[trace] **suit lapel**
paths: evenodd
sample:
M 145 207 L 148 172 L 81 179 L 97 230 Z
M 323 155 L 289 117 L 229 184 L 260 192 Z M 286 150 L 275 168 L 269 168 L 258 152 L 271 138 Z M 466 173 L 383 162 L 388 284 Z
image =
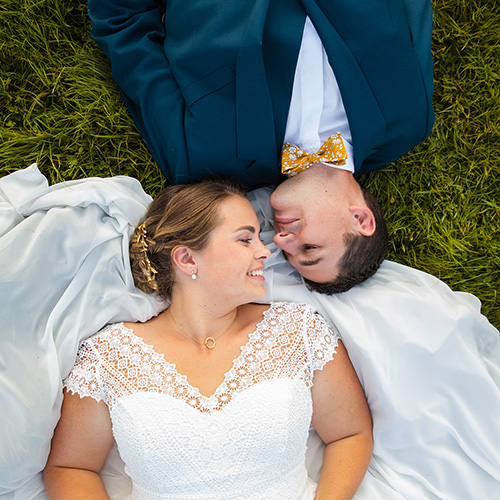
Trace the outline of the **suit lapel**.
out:
M 320 9 L 316 0 L 302 0 L 304 7 L 312 21 L 321 39 L 329 58 L 329 62 L 333 70 L 339 86 L 351 131 L 355 156 L 355 166 L 357 170 L 367 156 L 375 152 L 371 145 L 383 143 L 387 133 L 387 127 L 382 113 L 369 84 L 355 56 L 349 47 L 349 41 L 341 37 L 335 28 L 334 20 L 329 20 L 324 12 Z M 344 20 L 344 22 L 352 22 L 352 20 Z M 355 35 L 359 38 L 359 32 Z

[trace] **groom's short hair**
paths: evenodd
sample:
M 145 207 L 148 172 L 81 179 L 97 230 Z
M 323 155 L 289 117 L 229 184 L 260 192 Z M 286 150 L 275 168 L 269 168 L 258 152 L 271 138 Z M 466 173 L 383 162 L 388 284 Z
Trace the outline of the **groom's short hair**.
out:
M 335 279 L 326 283 L 319 283 L 304 278 L 309 289 L 320 293 L 330 295 L 347 291 L 375 274 L 386 256 L 388 245 L 388 230 L 379 203 L 370 191 L 365 186 L 360 186 L 367 206 L 374 215 L 376 227 L 375 231 L 370 237 L 351 232 L 345 234 L 344 239 L 346 249 L 339 263 L 339 273 Z

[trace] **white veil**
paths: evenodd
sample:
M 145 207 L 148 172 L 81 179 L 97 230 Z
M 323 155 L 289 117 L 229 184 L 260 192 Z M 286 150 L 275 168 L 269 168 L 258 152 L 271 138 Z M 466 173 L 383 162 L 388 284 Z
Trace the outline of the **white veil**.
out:
M 500 347 L 498 331 L 480 314 L 480 303 L 474 296 L 451 291 L 443 282 L 418 270 L 386 261 L 374 277 L 346 293 L 329 297 L 309 292 L 298 275 L 284 260 L 280 251 L 272 243 L 271 211 L 268 202 L 269 190 L 263 189 L 248 194 L 263 227 L 263 238 L 273 252 L 265 268 L 269 300 L 307 301 L 338 327 L 365 390 L 374 421 L 375 448 L 370 468 L 355 498 L 359 500 L 395 500 L 500 498 Z M 133 285 L 128 258 L 128 240 L 151 200 L 136 180 L 124 177 L 75 181 L 50 186 L 34 165 L 0 179 L 0 292 L 2 327 L 0 341 L 0 499 L 18 500 L 45 499 L 41 477 L 61 401 L 61 381 L 71 369 L 79 342 L 112 321 L 146 320 L 165 306 L 156 298 L 138 291 Z M 120 457 L 114 448 L 101 474 L 113 500 L 128 499 L 129 486 Z M 311 476 L 317 475 L 322 462 L 322 444 L 312 430 L 307 458 Z

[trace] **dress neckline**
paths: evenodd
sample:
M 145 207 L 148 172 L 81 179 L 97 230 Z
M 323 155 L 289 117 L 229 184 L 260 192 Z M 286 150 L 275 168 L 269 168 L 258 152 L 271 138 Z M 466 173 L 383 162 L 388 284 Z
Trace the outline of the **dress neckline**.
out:
M 259 338 L 270 317 L 275 311 L 278 303 L 271 303 L 269 307 L 263 311 L 261 319 L 257 322 L 254 330 L 248 334 L 248 341 L 240 347 L 240 353 L 232 361 L 230 369 L 224 373 L 222 382 L 218 385 L 213 393 L 209 396 L 202 394 L 198 388 L 189 382 L 187 376 L 179 372 L 175 363 L 168 361 L 163 353 L 156 351 L 153 344 L 148 344 L 144 339 L 136 334 L 133 329 L 125 326 L 123 322 L 117 323 L 120 325 L 121 331 L 134 338 L 139 345 L 152 356 L 152 362 L 158 362 L 159 361 L 172 371 L 175 377 L 175 381 L 179 386 L 177 392 L 179 396 L 183 396 L 184 391 L 192 395 L 194 399 L 189 401 L 190 406 L 195 406 L 199 405 L 204 408 L 213 408 L 215 403 L 216 409 L 219 409 L 230 401 L 230 394 L 239 387 L 232 386 L 229 379 L 235 375 L 245 376 L 246 369 L 242 366 L 238 366 L 244 357 L 244 351 L 250 348 L 254 342 L 259 344 Z

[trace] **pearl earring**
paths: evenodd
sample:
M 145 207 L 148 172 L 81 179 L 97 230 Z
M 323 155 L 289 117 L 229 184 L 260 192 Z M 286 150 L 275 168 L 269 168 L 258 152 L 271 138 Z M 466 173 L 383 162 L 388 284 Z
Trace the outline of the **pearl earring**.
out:
M 196 281 L 197 277 L 196 271 L 192 270 L 191 273 L 191 277 L 194 281 L 195 279 Z

